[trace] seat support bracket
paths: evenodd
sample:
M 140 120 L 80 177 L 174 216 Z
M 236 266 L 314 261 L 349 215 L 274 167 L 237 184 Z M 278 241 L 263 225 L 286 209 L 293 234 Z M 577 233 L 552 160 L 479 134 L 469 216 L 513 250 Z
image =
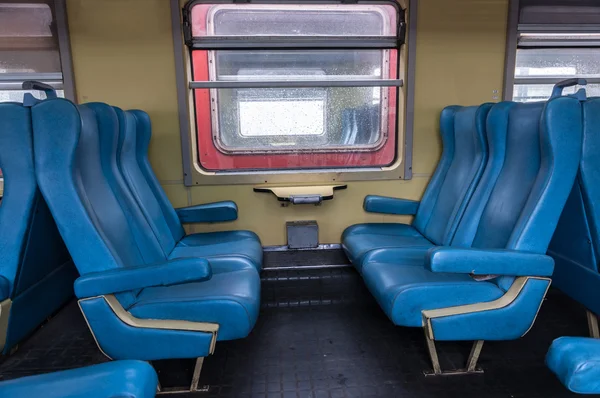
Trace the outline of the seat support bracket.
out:
M 484 340 L 476 340 L 473 345 L 467 361 L 466 368 L 461 369 L 442 371 L 434 340 L 429 337 L 427 333 L 425 333 L 426 339 L 427 347 L 431 360 L 433 369 L 424 371 L 425 376 L 443 376 L 462 375 L 483 373 L 482 369 L 477 367 L 477 363 L 483 346 Z
M 191 382 L 189 388 L 185 387 L 177 387 L 167 388 L 163 389 L 159 382 L 157 389 L 157 395 L 178 394 L 194 392 L 209 392 L 209 386 L 199 386 L 200 376 L 204 361 L 204 357 L 200 357 L 196 359 Z
M 0 301 L 0 354 L 5 346 L 8 328 L 8 322 L 12 303 L 11 299 L 8 298 L 3 301 Z
M 590 337 L 596 338 L 600 338 L 600 330 L 598 322 L 598 316 L 594 313 L 588 310 L 587 311 L 587 318 Z

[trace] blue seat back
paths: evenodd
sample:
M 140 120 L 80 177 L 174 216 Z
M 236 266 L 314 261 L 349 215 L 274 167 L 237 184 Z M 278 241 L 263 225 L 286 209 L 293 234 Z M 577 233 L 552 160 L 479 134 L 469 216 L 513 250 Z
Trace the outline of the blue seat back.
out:
M 33 161 L 30 110 L 17 103 L 2 103 L 0 107 L 0 165 L 4 179 L 4 194 L 0 207 L 0 275 L 9 280 L 9 297 L 12 297 L 26 244 L 36 201 L 39 194 L 35 178 Z
M 554 278 L 554 284 L 570 296 L 579 301 L 592 311 L 600 314 L 600 303 L 597 299 L 597 291 L 600 287 L 600 276 L 597 263 L 600 252 L 600 156 L 600 98 L 592 98 L 583 103 L 584 127 L 582 154 L 578 174 L 548 250 L 549 254 L 555 258 L 556 265 Z
M 139 128 L 135 114 L 131 112 L 125 112 L 118 108 L 114 108 L 119 121 L 119 142 L 117 154 L 119 169 L 137 205 L 141 210 L 164 252 L 168 255 L 173 249 L 178 241 L 184 235 L 174 228 L 178 238 L 176 242 L 171 226 L 177 221 L 177 227 L 182 230 L 181 224 L 176 220 L 172 220 L 171 225 L 167 216 L 172 212 L 177 216 L 165 195 L 166 204 L 170 205 L 169 209 L 163 210 L 165 206 L 161 206 L 160 194 L 156 196 L 156 189 L 152 189 L 140 165 L 147 161 L 147 151 L 149 138 L 144 137 L 144 133 L 138 140 L 138 132 Z M 156 182 L 160 191 L 164 194 L 158 182 Z M 147 167 L 153 175 L 148 163 Z M 140 151 L 145 152 L 140 155 Z
M 0 207 L 0 276 L 8 281 L 8 296 L 13 302 L 8 328 L 6 344 L 3 350 L 6 352 L 54 312 L 73 295 L 72 286 L 76 273 L 69 255 L 36 182 L 34 166 L 32 129 L 30 109 L 16 103 L 1 103 L 0 108 L 0 165 L 4 178 L 4 194 Z
M 596 254 L 600 253 L 600 147 L 600 98 L 594 98 L 587 101 L 583 104 L 584 118 L 584 133 L 582 155 L 578 176 L 578 181 L 581 191 L 583 202 L 586 208 L 590 226 L 589 228 L 593 250 Z
M 148 155 L 152 132 L 151 120 L 148 114 L 141 110 L 131 110 L 126 113 L 134 116 L 136 123 L 136 156 L 140 169 L 144 176 L 148 185 L 152 191 L 156 200 L 157 200 L 163 213 L 164 218 L 171 231 L 174 240 L 179 241 L 186 235 L 178 216 L 157 178 L 150 163 Z
M 139 210 L 128 206 L 125 200 L 124 184 L 116 170 L 116 153 L 118 141 L 118 119 L 112 107 L 104 104 L 97 104 L 77 106 L 65 99 L 51 99 L 36 105 L 32 108 L 36 172 L 38 183 L 67 246 L 80 273 L 85 274 L 125 266 L 133 266 L 162 261 L 166 259 Z M 121 304 L 126 307 L 134 301 L 138 291 L 118 295 Z
M 124 179 L 118 165 L 118 154 L 120 143 L 120 132 L 119 119 L 114 108 L 104 103 L 90 103 L 80 106 L 84 108 L 88 108 L 93 111 L 97 125 L 97 137 L 100 147 L 99 155 L 103 174 L 115 197 L 120 209 L 124 215 L 133 234 L 139 253 L 145 264 L 165 261 L 167 257 L 139 207 L 127 183 Z M 121 249 L 125 253 L 129 248 L 128 246 Z M 96 167 L 92 164 L 91 170 L 96 171 Z M 90 179 L 90 186 L 94 180 Z
M 490 147 L 490 160 L 479 185 L 464 215 L 452 244 L 457 246 L 480 248 L 501 248 L 539 253 L 545 253 L 575 178 L 580 157 L 582 136 L 581 105 L 577 99 L 563 97 L 552 99 L 546 103 L 531 103 L 527 104 L 507 102 L 496 105 L 490 112 L 487 125 Z M 513 278 L 501 278 L 497 281 L 500 287 L 507 289 L 512 283 Z
M 488 154 L 485 132 L 485 122 L 492 104 L 485 104 L 478 107 L 465 107 L 453 106 L 445 108 L 441 113 L 440 122 L 440 128 L 443 147 L 442 155 L 435 172 L 424 194 L 413 224 L 415 228 L 436 245 L 445 245 L 449 244 L 455 232 L 461 217 L 471 196 L 474 191 L 486 165 Z

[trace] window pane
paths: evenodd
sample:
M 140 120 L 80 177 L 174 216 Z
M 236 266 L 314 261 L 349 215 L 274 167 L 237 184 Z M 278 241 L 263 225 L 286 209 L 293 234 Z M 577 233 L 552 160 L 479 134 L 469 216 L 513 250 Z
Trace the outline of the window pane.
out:
M 283 91 L 276 92 L 271 98 L 252 98 L 254 93 L 248 90 L 245 96 L 243 91 L 239 91 L 240 97 L 238 108 L 240 132 L 241 137 L 285 136 L 320 135 L 325 134 L 325 116 L 326 94 L 323 90 L 315 91 L 315 98 L 295 98 L 283 100 L 277 98 Z
M 388 94 L 389 88 L 373 87 L 331 88 L 318 88 L 229 89 L 211 90 L 213 130 L 217 147 L 226 152 L 253 151 L 286 152 L 297 150 L 355 150 L 359 145 L 364 150 L 377 148 L 385 138 L 387 130 Z M 380 79 L 389 78 L 389 50 L 361 50 L 356 51 L 219 51 L 209 53 L 209 64 L 216 66 L 209 71 L 210 80 L 234 81 L 263 80 L 299 80 Z
M 52 37 L 51 27 L 52 21 L 52 14 L 48 5 L 44 4 L 21 4 L 10 3 L 6 4 L 0 4 L 0 37 L 26 38 L 35 37 Z
M 216 57 L 215 68 L 210 71 L 210 80 L 254 80 L 319 79 L 377 79 L 388 78 L 389 62 L 390 55 L 388 50 L 307 51 L 303 50 L 295 51 L 225 51 L 211 52 L 209 63 L 213 64 L 212 60 Z
M 542 101 L 549 99 L 554 85 L 550 84 L 518 84 L 514 86 L 513 101 L 523 102 Z M 585 87 L 588 97 L 593 97 L 600 96 L 600 84 L 590 84 Z M 563 94 L 573 94 L 580 87 L 568 87 L 563 90 Z
M 0 73 L 61 73 L 61 67 L 57 41 L 52 32 L 52 12 L 47 4 L 7 4 L 1 3 L 0 8 Z
M 558 49 L 555 48 L 551 49 L 521 49 L 517 50 L 516 68 L 515 77 L 519 78 L 522 77 L 567 78 L 572 77 L 600 77 L 600 49 L 588 48 L 570 48 Z
M 0 90 L 0 102 L 23 102 L 23 98 L 26 93 L 31 93 L 35 98 L 42 99 L 46 98 L 45 94 L 39 91 L 35 90 Z M 64 98 L 64 90 L 57 90 L 58 97 Z
M 308 4 L 224 4 L 220 5 L 200 4 L 192 8 L 192 36 L 377 36 L 395 36 L 397 27 L 396 18 L 396 10 L 392 5 Z
M 0 50 L 0 73 L 61 73 L 61 68 L 60 58 L 58 50 Z
M 381 123 L 388 111 L 387 101 L 389 88 L 356 87 L 354 88 L 333 88 L 227 89 L 213 90 L 216 94 L 213 110 L 213 120 L 217 121 L 216 146 L 226 152 L 254 152 L 258 151 L 281 152 L 304 150 L 309 149 L 313 151 L 337 149 L 346 150 L 372 149 L 380 145 L 387 131 L 387 122 Z

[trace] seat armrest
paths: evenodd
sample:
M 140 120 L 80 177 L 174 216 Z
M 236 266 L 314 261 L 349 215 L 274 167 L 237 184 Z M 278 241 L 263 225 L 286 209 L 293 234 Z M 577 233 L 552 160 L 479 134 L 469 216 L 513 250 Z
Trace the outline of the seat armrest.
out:
M 477 249 L 442 247 L 437 247 L 429 250 L 425 258 L 425 267 L 433 272 L 448 273 L 460 273 L 476 275 L 534 276 L 543 277 L 552 276 L 554 268 L 554 261 L 549 255 L 501 249 Z
M 386 197 L 374 195 L 369 195 L 365 197 L 363 207 L 366 212 L 377 213 L 400 215 L 416 215 L 420 202 L 412 200 L 406 199 Z
M 0 275 L 0 301 L 2 301 L 10 297 L 10 284 L 8 280 L 4 277 Z
M 238 217 L 238 211 L 236 203 L 232 201 L 223 201 L 221 202 L 217 202 L 186 207 L 176 209 L 176 211 L 181 223 L 210 223 L 232 221 L 236 220 Z
M 78 298 L 93 297 L 108 294 L 112 294 L 151 287 L 176 285 L 185 283 L 205 281 L 211 278 L 212 270 L 207 260 L 200 258 L 178 258 L 165 262 L 139 266 L 126 267 L 91 273 L 79 277 L 75 282 L 75 292 Z

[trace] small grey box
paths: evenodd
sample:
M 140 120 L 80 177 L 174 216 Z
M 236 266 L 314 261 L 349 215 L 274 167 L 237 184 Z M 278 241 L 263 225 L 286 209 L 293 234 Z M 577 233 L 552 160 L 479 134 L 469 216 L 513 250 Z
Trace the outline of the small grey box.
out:
M 286 225 L 288 248 L 293 249 L 297 249 L 314 248 L 318 247 L 319 242 L 318 239 L 318 225 L 316 221 L 296 221 L 292 222 L 287 222 Z

